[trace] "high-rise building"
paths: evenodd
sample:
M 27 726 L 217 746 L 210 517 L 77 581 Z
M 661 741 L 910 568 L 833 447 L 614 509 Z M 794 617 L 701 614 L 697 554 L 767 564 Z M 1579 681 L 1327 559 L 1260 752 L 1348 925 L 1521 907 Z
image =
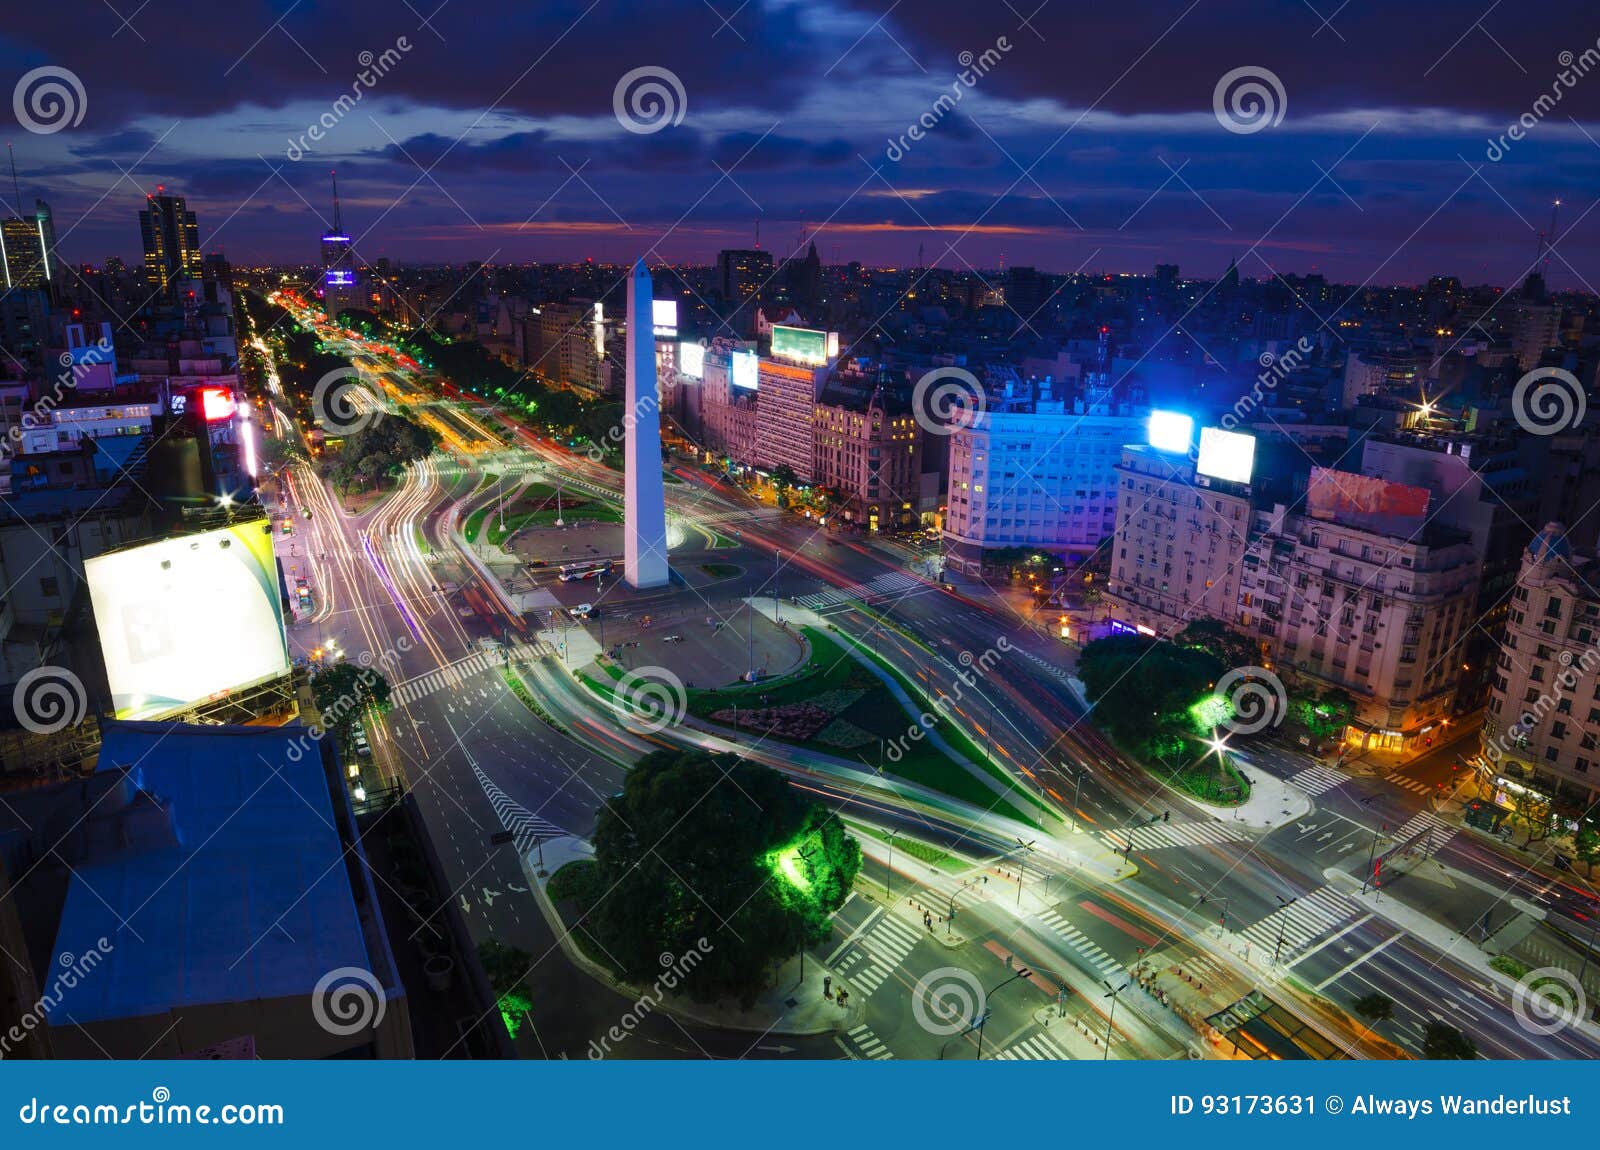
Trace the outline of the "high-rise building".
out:
M 350 236 L 344 232 L 335 174 L 329 173 L 333 178 L 333 212 L 331 229 L 320 237 L 320 251 L 323 270 L 323 294 L 325 311 L 329 317 L 360 304 L 360 285 Z
M 841 503 L 839 516 L 871 531 L 909 528 L 916 523 L 920 490 L 921 460 L 919 426 L 904 400 L 877 387 L 866 393 L 831 384 L 824 389 L 816 408 L 814 483 L 836 491 Z
M 772 278 L 775 270 L 774 256 L 769 252 L 759 249 L 729 249 L 719 252 L 716 265 L 716 286 L 723 299 L 733 305 L 741 305 L 755 297 Z
M 147 207 L 140 214 L 145 266 L 145 287 L 148 294 L 170 301 L 176 299 L 178 283 L 183 280 L 201 279 L 203 259 L 198 240 L 198 227 L 195 213 L 187 210 L 184 198 L 165 193 L 164 188 L 158 188 L 158 194 L 147 196 Z
M 1512 600 L 1483 728 L 1483 772 L 1501 804 L 1515 806 L 1530 793 L 1550 799 L 1558 813 L 1591 810 L 1600 795 L 1600 693 L 1594 685 L 1600 629 L 1600 594 L 1595 591 L 1600 571 L 1594 558 L 1573 554 L 1560 523 L 1550 523 L 1526 549 Z

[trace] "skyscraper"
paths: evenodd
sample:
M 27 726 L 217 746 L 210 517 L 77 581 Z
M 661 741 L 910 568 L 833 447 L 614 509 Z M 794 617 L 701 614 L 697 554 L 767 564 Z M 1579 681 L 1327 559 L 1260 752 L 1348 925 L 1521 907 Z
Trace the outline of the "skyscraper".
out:
M 48 205 L 42 200 L 36 200 L 34 212 L 29 216 L 22 216 L 22 196 L 13 152 L 10 159 L 17 214 L 0 220 L 0 279 L 6 292 L 14 290 L 50 292 L 53 287 L 54 271 L 51 258 L 55 245 L 53 219 Z
M 330 172 L 333 182 L 333 216 L 331 229 L 321 236 L 321 257 L 324 273 L 323 294 L 325 311 L 331 317 L 357 304 L 359 297 L 356 270 L 350 236 L 344 232 L 338 195 L 336 173 Z
M 158 194 L 147 196 L 147 208 L 140 213 L 145 265 L 144 279 L 147 292 L 171 300 L 176 298 L 178 282 L 185 279 L 200 279 L 202 272 L 202 257 L 198 241 L 198 227 L 195 213 L 188 211 L 183 197 L 166 194 L 163 187 L 158 187 Z

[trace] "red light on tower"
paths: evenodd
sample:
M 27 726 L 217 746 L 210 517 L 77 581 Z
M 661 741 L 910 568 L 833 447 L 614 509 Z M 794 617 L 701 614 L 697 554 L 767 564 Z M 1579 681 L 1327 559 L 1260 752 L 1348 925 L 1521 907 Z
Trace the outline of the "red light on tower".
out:
M 206 422 L 216 422 L 232 418 L 236 413 L 236 404 L 230 389 L 212 386 L 200 388 L 201 411 Z

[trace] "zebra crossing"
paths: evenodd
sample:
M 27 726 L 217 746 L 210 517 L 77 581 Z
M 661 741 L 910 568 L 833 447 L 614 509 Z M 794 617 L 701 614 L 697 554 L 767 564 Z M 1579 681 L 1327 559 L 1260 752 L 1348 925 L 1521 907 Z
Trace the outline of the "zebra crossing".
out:
M 1315 765 L 1304 769 L 1289 778 L 1288 782 L 1310 796 L 1317 797 L 1335 789 L 1350 781 L 1351 777 L 1335 769 Z
M 1415 837 L 1419 840 L 1412 846 L 1425 855 L 1431 855 L 1448 843 L 1457 833 L 1456 829 L 1428 811 L 1420 811 L 1395 832 L 1393 841 L 1396 845 L 1404 843 Z
M 1242 934 L 1246 940 L 1269 954 L 1276 953 L 1281 963 L 1316 940 L 1342 927 L 1356 916 L 1360 908 L 1357 904 L 1330 887 L 1324 886 L 1302 895 L 1245 929 Z
M 891 976 L 922 937 L 916 928 L 879 908 L 857 934 L 843 944 L 827 962 L 866 999 Z M 842 951 L 843 958 L 835 961 Z
M 1062 684 L 1070 686 L 1071 677 L 1067 672 L 1038 655 L 1024 648 L 1013 645 L 1012 650 L 1018 651 L 1026 658 L 1035 664 Z
M 1219 821 L 1193 821 L 1176 823 L 1156 823 L 1129 829 L 1110 830 L 1102 834 L 1102 839 L 1113 851 L 1145 851 L 1167 848 L 1206 845 L 1218 845 L 1246 840 L 1251 837 L 1243 825 Z
M 876 577 L 865 583 L 855 584 L 842 589 L 834 588 L 795 597 L 794 602 L 816 612 L 854 600 L 866 602 L 892 597 L 905 597 L 930 588 L 927 582 L 902 573 L 887 573 Z
M 1090 966 L 1094 968 L 1102 978 L 1113 980 L 1126 974 L 1124 967 L 1054 910 L 1046 910 L 1037 917 L 1059 940 L 1082 956 Z
M 459 686 L 471 678 L 486 671 L 506 665 L 510 662 L 527 662 L 554 654 L 553 650 L 547 643 L 536 642 L 490 651 L 480 651 L 438 669 L 397 685 L 391 691 L 391 703 L 397 706 L 405 706 L 429 695 Z
M 567 832 L 555 824 L 534 813 L 513 799 L 480 769 L 474 765 L 474 772 L 503 829 L 511 833 L 518 851 L 524 854 L 534 848 L 538 842 L 566 836 Z
M 1412 792 L 1424 795 L 1432 794 L 1432 789 L 1427 784 L 1398 772 L 1387 775 L 1385 781 Z
M 994 1055 L 997 1060 L 1068 1060 L 1072 1056 L 1047 1036 L 1042 1033 L 1029 1038 L 1022 1040 Z
M 859 1025 L 840 1037 L 836 1036 L 835 1041 L 851 1059 L 887 1060 L 895 1057 L 892 1051 L 865 1025 Z

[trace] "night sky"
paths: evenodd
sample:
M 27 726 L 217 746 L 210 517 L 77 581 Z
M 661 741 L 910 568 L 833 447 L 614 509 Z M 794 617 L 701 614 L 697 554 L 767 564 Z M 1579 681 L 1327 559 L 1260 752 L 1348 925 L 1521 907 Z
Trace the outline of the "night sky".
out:
M 922 244 L 927 262 L 953 269 L 1029 264 L 1053 271 L 1147 272 L 1158 262 L 1178 262 L 1187 276 L 1216 276 L 1237 255 L 1244 275 L 1318 271 L 1340 282 L 1398 283 L 1451 273 L 1470 283 L 1513 283 L 1529 270 L 1554 197 L 1565 199 L 1552 286 L 1589 289 L 1600 280 L 1600 56 L 1580 57 L 1600 39 L 1600 9 L 1578 0 L 1551 3 L 1165 0 L 1094 4 L 1053 0 L 894 0 L 470 3 L 465 0 L 230 0 L 210 6 L 183 0 L 65 0 L 9 5 L 0 29 L 0 74 L 9 88 L 39 66 L 70 69 L 84 89 L 81 123 L 48 133 L 29 131 L 8 111 L 26 199 L 49 198 L 67 259 L 136 258 L 142 195 L 163 183 L 200 213 L 202 245 L 241 262 L 311 262 L 330 210 L 327 171 L 337 167 L 348 228 L 362 257 L 455 262 L 633 258 L 708 263 L 719 248 L 760 243 L 784 255 L 813 231 L 824 259 L 910 266 Z M 1282 120 L 1248 133 L 1225 128 L 1213 105 L 1219 79 L 1237 68 L 1268 69 L 1283 86 Z M 629 132 L 613 109 L 619 80 L 638 68 L 670 70 L 684 90 L 680 121 Z M 954 88 L 962 93 L 918 142 L 890 146 Z M 1534 126 L 1492 163 L 1488 145 L 1526 112 Z M 389 50 L 394 62 L 363 89 L 361 55 Z M 292 147 L 326 113 L 337 120 L 320 141 Z M 989 67 L 975 61 L 962 84 L 962 54 L 992 50 Z M 329 108 L 355 88 L 363 97 L 339 114 Z M 1535 112 L 1535 99 L 1556 89 L 1560 102 Z

